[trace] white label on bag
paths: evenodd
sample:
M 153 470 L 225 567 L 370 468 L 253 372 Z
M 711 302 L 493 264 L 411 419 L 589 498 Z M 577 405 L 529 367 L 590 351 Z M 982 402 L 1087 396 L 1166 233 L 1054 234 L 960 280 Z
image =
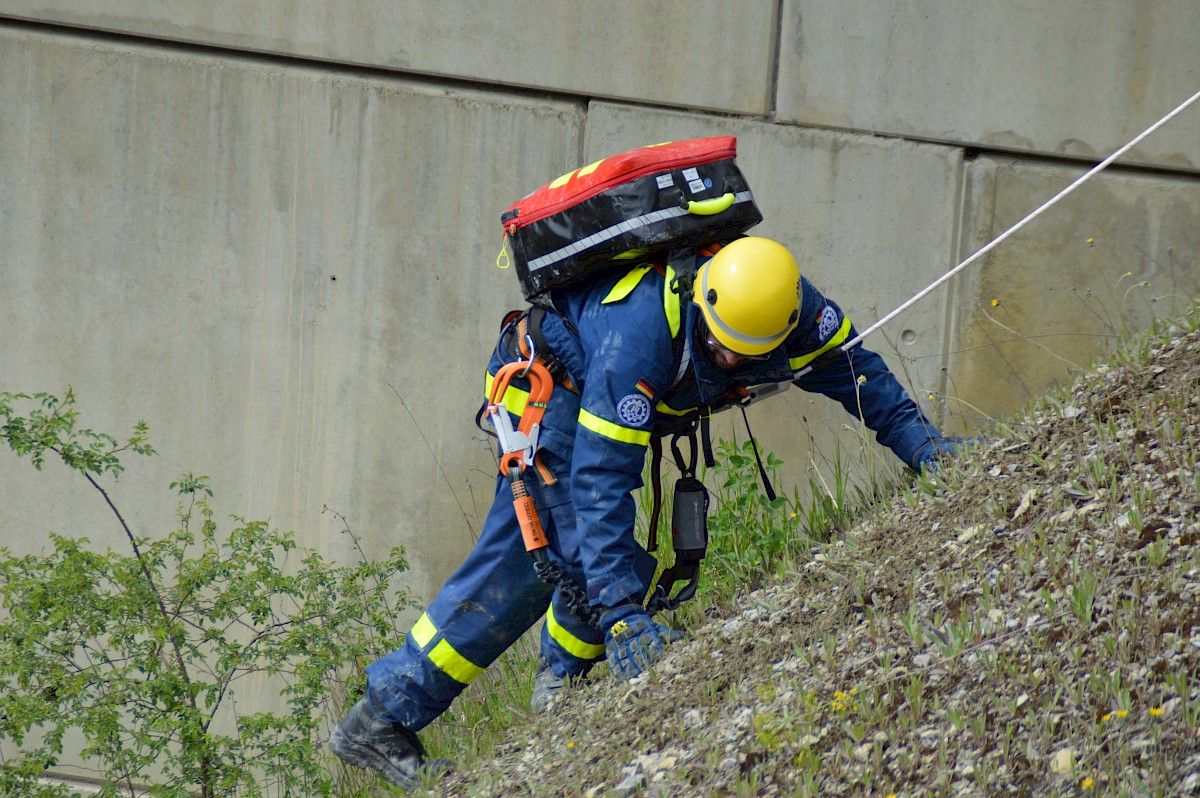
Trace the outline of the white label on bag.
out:
M 698 193 L 703 192 L 706 188 L 704 181 L 697 179 L 688 182 L 689 190 L 693 193 Z
M 690 182 L 698 180 L 699 178 L 698 172 L 696 168 L 686 168 L 682 173 L 684 179 Z
M 658 189 L 662 190 L 673 186 L 673 181 L 672 177 L 669 173 L 657 176 L 656 180 Z

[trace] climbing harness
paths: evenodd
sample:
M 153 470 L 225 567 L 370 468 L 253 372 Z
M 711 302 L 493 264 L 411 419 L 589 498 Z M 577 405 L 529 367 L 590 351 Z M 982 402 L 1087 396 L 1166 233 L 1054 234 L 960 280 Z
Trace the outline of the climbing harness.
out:
M 527 334 L 522 342 L 529 353 L 528 359 L 509 363 L 497 370 L 487 402 L 482 412 L 491 423 L 500 447 L 499 471 L 508 480 L 513 496 L 514 507 L 526 549 L 533 559 L 535 572 L 540 580 L 557 588 L 572 613 L 587 624 L 596 625 L 599 617 L 588 603 L 585 590 L 557 563 L 549 557 L 549 545 L 533 498 L 528 493 L 524 479 L 525 469 L 535 465 L 546 484 L 555 484 L 556 478 L 538 459 L 538 441 L 543 417 L 555 385 L 551 370 L 537 351 L 533 336 Z M 529 397 L 515 430 L 502 400 L 513 378 L 527 378 L 530 384 Z

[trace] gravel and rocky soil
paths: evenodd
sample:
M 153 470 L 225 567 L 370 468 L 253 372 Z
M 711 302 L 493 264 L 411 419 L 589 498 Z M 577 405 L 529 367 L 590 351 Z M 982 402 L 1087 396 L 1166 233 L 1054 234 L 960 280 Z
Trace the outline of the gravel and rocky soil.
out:
M 709 619 L 649 674 L 628 685 L 603 677 L 567 692 L 550 718 L 515 727 L 494 762 L 445 778 L 434 791 L 446 796 L 923 796 L 1200 795 L 1200 333 L 1184 328 L 1150 338 L 1039 404 L 932 477 L 921 478 L 836 543 L 820 546 L 789 577 L 746 596 L 739 610 Z

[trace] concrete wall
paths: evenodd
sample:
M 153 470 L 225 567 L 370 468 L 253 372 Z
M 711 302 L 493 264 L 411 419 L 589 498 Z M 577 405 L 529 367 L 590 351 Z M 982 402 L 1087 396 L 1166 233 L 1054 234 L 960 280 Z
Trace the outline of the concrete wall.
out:
M 795 249 L 807 273 L 864 328 L 1047 199 L 1087 168 L 1200 88 L 1200 6 L 1190 0 L 961 4 L 916 0 L 569 2 L 273 2 L 0 0 L 0 390 L 77 390 L 89 427 L 117 431 L 145 418 L 160 455 L 131 468 L 113 489 L 141 533 L 165 529 L 172 521 L 167 484 L 185 470 L 212 475 L 220 511 L 270 519 L 333 557 L 355 556 L 330 508 L 345 515 L 372 557 L 400 542 L 413 558 L 412 588 L 428 598 L 464 555 L 491 499 L 493 463 L 488 444 L 472 425 L 486 355 L 502 310 L 519 302 L 514 275 L 493 268 L 500 247 L 499 212 L 513 200 L 576 166 L 642 143 L 718 133 L 738 135 L 740 162 L 768 219 L 759 229 Z M 946 429 L 961 433 L 1005 413 L 1102 351 L 1116 332 L 1139 327 L 1199 292 L 1200 142 L 1197 106 L 1139 146 L 1134 154 L 870 339 Z M 0 545 L 36 550 L 49 529 L 119 545 L 117 527 L 80 481 L 0 456 Z M 794 392 L 750 411 L 756 434 L 790 464 L 784 481 L 800 482 L 839 445 L 857 452 L 862 437 L 828 401 Z M 740 435 L 740 419 L 724 418 L 721 432 Z

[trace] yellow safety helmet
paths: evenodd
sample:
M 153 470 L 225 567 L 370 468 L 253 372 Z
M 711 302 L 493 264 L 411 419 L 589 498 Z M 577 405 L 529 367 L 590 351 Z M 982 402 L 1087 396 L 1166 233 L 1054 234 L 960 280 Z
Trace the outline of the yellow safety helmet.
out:
M 694 283 L 693 302 L 698 305 L 709 330 L 717 342 L 732 352 L 748 356 L 764 355 L 777 347 L 797 325 L 801 300 L 801 283 L 799 267 L 787 249 L 775 241 L 759 237 L 744 237 L 724 246 L 698 270 Z

